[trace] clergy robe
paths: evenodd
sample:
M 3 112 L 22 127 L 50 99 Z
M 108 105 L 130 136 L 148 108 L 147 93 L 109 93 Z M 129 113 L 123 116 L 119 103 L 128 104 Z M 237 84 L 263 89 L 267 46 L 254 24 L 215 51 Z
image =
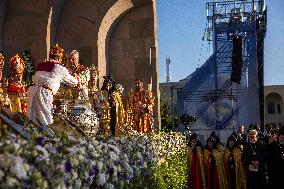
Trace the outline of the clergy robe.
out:
M 60 83 L 62 82 L 75 87 L 78 83 L 77 79 L 70 74 L 66 68 L 62 66 L 57 62 L 52 60 L 53 61 L 46 61 L 41 63 L 37 65 L 36 72 L 32 79 L 34 84 L 28 90 L 28 116 L 33 122 L 38 123 L 45 126 L 53 123 L 52 108 L 53 110 L 53 97 L 58 91 L 60 87 Z

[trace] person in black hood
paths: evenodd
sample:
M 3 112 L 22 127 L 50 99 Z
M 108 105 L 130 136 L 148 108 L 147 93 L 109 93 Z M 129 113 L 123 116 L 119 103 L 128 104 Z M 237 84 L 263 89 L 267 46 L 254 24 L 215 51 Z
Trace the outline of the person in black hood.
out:
M 283 180 L 284 160 L 284 127 L 282 126 L 279 131 L 278 135 L 274 136 L 276 139 L 270 140 L 272 141 L 268 146 L 268 154 L 267 152 L 268 158 L 268 162 L 270 174 L 269 181 L 270 179 L 270 187 L 272 188 L 276 188 L 282 185 L 283 185 Z

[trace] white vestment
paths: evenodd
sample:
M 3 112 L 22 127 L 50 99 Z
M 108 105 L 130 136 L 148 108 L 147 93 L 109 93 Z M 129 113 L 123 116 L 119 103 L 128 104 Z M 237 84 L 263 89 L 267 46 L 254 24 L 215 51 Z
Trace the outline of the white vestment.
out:
M 77 79 L 70 74 L 66 68 L 60 65 L 53 62 L 47 61 L 49 62 L 39 63 L 41 64 L 40 68 L 36 72 L 32 79 L 35 85 L 30 87 L 28 90 L 28 110 L 27 114 L 29 119 L 36 123 L 40 123 L 42 125 L 48 125 L 53 123 L 52 108 L 53 110 L 53 97 L 58 91 L 60 87 L 60 83 L 63 82 L 67 84 L 75 87 L 78 83 Z

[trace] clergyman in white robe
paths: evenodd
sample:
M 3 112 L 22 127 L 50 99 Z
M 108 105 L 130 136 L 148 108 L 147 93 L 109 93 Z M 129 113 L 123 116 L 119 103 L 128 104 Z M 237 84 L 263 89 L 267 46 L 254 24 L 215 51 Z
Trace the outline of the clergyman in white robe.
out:
M 78 80 L 70 74 L 66 68 L 62 66 L 56 61 L 50 60 L 52 61 L 46 61 L 41 63 L 37 65 L 36 72 L 32 79 L 35 85 L 30 87 L 28 90 L 28 109 L 27 114 L 28 118 L 32 120 L 33 122 L 41 124 L 46 126 L 53 123 L 53 117 L 52 113 L 53 109 L 53 97 L 58 91 L 60 87 L 60 83 L 62 82 L 66 84 L 71 86 L 75 86 L 78 84 Z

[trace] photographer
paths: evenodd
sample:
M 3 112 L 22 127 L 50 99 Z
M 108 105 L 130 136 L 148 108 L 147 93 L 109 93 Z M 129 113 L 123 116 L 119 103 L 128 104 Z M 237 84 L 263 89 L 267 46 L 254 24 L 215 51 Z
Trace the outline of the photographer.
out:
M 185 113 L 185 114 L 182 115 L 180 119 L 181 119 L 182 124 L 184 125 L 184 129 L 186 137 L 189 138 L 191 135 L 190 127 L 192 123 L 196 121 L 196 118 L 194 116 L 190 116 L 190 115 Z

